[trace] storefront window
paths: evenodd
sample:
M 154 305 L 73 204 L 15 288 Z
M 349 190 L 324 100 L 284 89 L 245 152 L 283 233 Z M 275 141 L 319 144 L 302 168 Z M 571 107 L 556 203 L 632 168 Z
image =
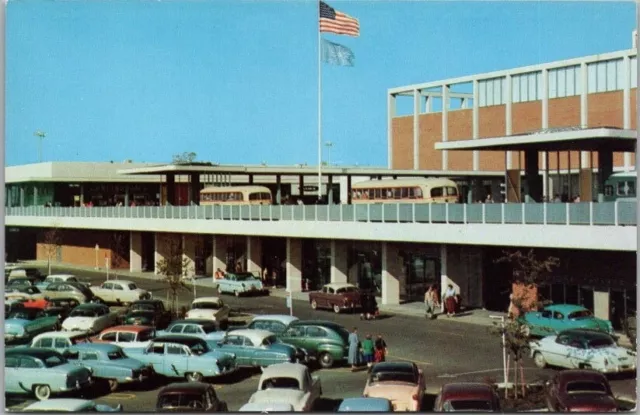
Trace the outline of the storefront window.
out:
M 423 254 L 418 252 L 402 252 L 401 257 L 403 258 L 406 277 L 405 299 L 409 301 L 422 301 L 425 293 L 429 285 L 440 283 L 440 266 L 439 259 L 427 254 Z
M 354 243 L 350 246 L 347 264 L 348 272 L 348 282 L 353 284 L 362 289 L 369 290 L 373 290 L 380 293 L 382 288 L 382 284 L 381 247 L 381 243 Z
M 309 288 L 313 290 L 317 289 L 330 282 L 331 264 L 331 251 L 329 242 L 303 239 L 302 244 L 302 251 L 303 265 L 302 279 L 309 279 Z

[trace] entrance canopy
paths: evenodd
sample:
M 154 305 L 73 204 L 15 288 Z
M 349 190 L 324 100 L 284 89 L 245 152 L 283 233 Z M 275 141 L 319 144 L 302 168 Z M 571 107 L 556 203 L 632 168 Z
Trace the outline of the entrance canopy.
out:
M 567 128 L 551 129 L 524 134 L 467 140 L 439 142 L 435 144 L 435 150 L 469 151 L 473 150 L 492 151 L 535 151 L 546 152 L 569 151 L 588 151 L 635 152 L 637 137 L 637 131 L 610 127 L 594 128 L 586 128 L 573 127 Z

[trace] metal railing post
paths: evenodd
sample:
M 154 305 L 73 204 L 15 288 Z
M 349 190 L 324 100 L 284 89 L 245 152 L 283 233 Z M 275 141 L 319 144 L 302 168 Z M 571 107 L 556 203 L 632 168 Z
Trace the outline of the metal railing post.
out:
M 273 204 L 269 205 L 270 209 L 269 214 L 270 217 L 269 218 L 270 221 L 273 221 L 273 205 L 271 205 Z
M 412 209 L 412 222 L 415 223 L 416 221 L 416 213 L 415 209 L 416 205 L 414 202 L 412 205 L 411 203 Z
M 614 201 L 614 225 L 617 226 L 619 225 L 619 221 L 618 214 L 619 213 L 618 206 L 618 200 Z
M 315 216 L 314 221 L 317 222 L 318 220 L 318 204 L 315 205 L 314 214 Z
M 280 216 L 279 217 L 281 221 L 283 217 L 283 206 L 281 203 L 279 206 L 280 214 Z
M 521 210 L 522 218 L 522 224 L 526 224 L 526 203 L 522 203 L 522 212 Z
M 262 210 L 262 206 L 259 206 L 259 220 L 262 221 L 263 219 Z
M 343 206 L 345 206 L 346 205 L 341 204 L 339 205 L 338 205 L 340 209 L 339 210 L 339 216 L 340 222 L 343 222 Z
M 593 208 L 593 201 L 590 201 L 589 204 L 589 225 L 592 226 L 593 226 L 594 222 L 593 213 L 594 215 Z
M 428 203 L 429 220 L 430 225 L 432 222 L 432 203 Z
M 371 204 L 367 204 L 367 222 L 370 222 L 371 221 L 370 214 L 370 210 Z
M 382 215 L 381 220 L 382 223 L 386 222 L 385 221 L 385 203 L 382 203 L 381 208 Z
M 463 204 L 463 223 L 466 224 L 467 224 L 467 203 Z
M 486 204 L 483 203 L 482 206 L 482 223 L 485 224 L 486 224 Z M 504 204 L 501 204 L 501 210 L 502 222 L 504 225 Z
M 397 203 L 397 223 L 400 223 L 400 203 Z
M 566 225 L 570 225 L 570 207 L 569 203 L 566 203 Z
M 445 203 L 445 223 L 449 224 L 449 203 Z
M 547 225 L 547 202 L 543 202 L 543 224 L 546 225 Z

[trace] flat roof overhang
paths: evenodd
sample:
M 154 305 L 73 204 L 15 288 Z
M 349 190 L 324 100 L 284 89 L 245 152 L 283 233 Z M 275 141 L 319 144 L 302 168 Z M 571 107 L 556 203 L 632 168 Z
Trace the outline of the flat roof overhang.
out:
M 294 176 L 298 175 L 309 176 L 317 176 L 319 170 L 314 166 L 263 166 L 219 165 L 214 166 L 200 165 L 175 165 L 170 164 L 157 166 L 118 170 L 117 174 L 130 175 L 159 175 L 174 174 L 178 175 L 199 174 L 229 174 L 234 175 L 243 174 L 250 175 L 271 175 Z M 453 171 L 431 170 L 416 170 L 356 167 L 322 167 L 322 175 L 345 176 L 390 176 L 407 177 L 430 176 L 457 177 L 503 177 L 505 172 L 499 171 Z
M 560 151 L 599 151 L 606 150 L 616 152 L 636 152 L 637 130 L 631 130 L 603 127 L 604 128 L 575 129 L 564 131 L 537 132 L 528 134 L 454 141 L 440 142 L 435 144 L 435 150 L 468 151 L 474 150 L 491 151 L 528 151 L 526 150 L 553 152 Z

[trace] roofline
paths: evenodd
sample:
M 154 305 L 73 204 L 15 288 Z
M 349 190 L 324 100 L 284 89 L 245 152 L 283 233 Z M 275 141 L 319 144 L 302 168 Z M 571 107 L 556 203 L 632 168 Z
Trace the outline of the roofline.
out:
M 592 128 L 579 130 L 544 133 L 536 133 L 520 135 L 503 136 L 486 138 L 440 142 L 436 142 L 434 146 L 436 150 L 488 150 L 511 151 L 516 150 L 517 145 L 544 144 L 557 143 L 569 141 L 585 140 L 597 138 L 601 139 L 620 140 L 634 140 L 634 145 L 637 138 L 637 131 L 628 129 L 600 128 Z M 578 151 L 581 149 L 576 147 L 574 151 Z M 540 151 L 544 151 L 541 145 Z
M 398 87 L 388 89 L 388 95 L 399 95 L 403 93 L 413 93 L 414 90 L 418 90 L 456 84 L 467 83 L 475 81 L 518 75 L 544 70 L 548 70 L 579 65 L 583 63 L 587 64 L 623 58 L 626 56 L 633 57 L 638 55 L 636 49 L 626 49 L 617 51 L 562 60 L 545 63 L 519 67 L 503 70 L 494 71 L 480 74 L 462 76 L 460 77 Z

